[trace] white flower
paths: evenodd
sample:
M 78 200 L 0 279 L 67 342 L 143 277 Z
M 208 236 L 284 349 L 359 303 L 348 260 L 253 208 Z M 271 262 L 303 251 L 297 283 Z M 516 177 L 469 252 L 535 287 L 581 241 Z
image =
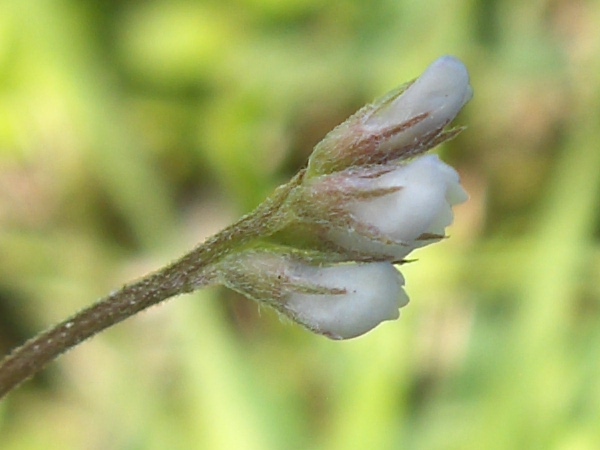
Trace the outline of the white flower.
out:
M 221 283 L 261 303 L 267 304 L 309 329 L 332 339 L 348 339 L 364 334 L 383 321 L 398 319 L 399 309 L 410 301 L 403 289 L 404 279 L 398 270 L 389 262 L 361 263 L 353 262 L 321 265 L 303 258 L 293 257 L 282 251 L 270 250 L 255 250 L 224 260 L 220 271 Z
M 374 131 L 391 128 L 399 124 L 408 123 L 417 116 L 425 115 L 424 118 L 401 132 L 393 135 L 390 139 L 384 142 L 384 146 L 389 149 L 415 145 L 419 139 L 444 127 L 455 118 L 465 104 L 472 98 L 473 92 L 469 82 L 469 75 L 467 69 L 461 61 L 451 56 L 443 56 L 430 65 L 422 75 L 404 91 L 389 102 L 378 107 L 364 122 L 365 129 Z
M 454 57 L 446 56 L 435 60 L 417 80 L 394 91 L 371 105 L 367 105 L 329 133 L 316 147 L 309 161 L 307 172 L 309 176 L 316 176 L 344 170 L 351 167 L 386 164 L 395 160 L 405 159 L 420 154 L 457 135 L 460 129 L 446 129 L 447 125 L 453 120 L 467 102 L 472 98 L 473 92 L 469 82 L 469 74 L 463 63 Z
M 399 308 L 406 305 L 409 300 L 403 289 L 404 279 L 391 263 L 368 263 L 366 264 L 344 264 L 327 267 L 318 267 L 306 265 L 296 267 L 296 275 L 312 285 L 341 291 L 335 294 L 309 294 L 298 292 L 291 293 L 284 301 L 284 308 L 290 316 L 310 329 L 333 339 L 346 339 L 356 337 L 369 331 L 383 321 L 397 319 L 399 315 Z
M 424 155 L 405 165 L 399 165 L 391 171 L 369 181 L 369 189 L 398 188 L 394 192 L 372 198 L 356 198 L 347 202 L 344 208 L 356 223 L 372 232 L 373 236 L 367 236 L 358 229 L 351 230 L 336 228 L 329 233 L 329 239 L 343 248 L 373 255 L 387 255 L 397 260 L 404 258 L 414 249 L 439 240 L 445 233 L 445 228 L 453 223 L 452 206 L 466 201 L 468 196 L 459 183 L 459 176 L 454 169 L 440 160 L 437 155 Z M 383 243 L 388 239 L 391 243 Z

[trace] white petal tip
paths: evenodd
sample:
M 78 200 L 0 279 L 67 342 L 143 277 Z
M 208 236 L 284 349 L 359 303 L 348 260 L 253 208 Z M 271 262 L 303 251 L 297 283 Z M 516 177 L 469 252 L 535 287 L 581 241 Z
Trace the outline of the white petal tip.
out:
M 451 95 L 460 98 L 459 103 L 461 107 L 472 98 L 473 91 L 470 85 L 470 80 L 468 71 L 464 63 L 457 58 L 452 56 L 443 56 L 434 61 L 426 70 L 420 78 L 421 82 L 427 83 L 434 91 L 445 96 Z
M 418 79 L 390 103 L 385 103 L 365 120 L 365 125 L 376 130 L 409 121 L 419 115 L 426 114 L 427 118 L 392 137 L 387 143 L 387 147 L 401 147 L 405 145 L 412 145 L 429 132 L 445 126 L 455 118 L 462 108 L 472 97 L 473 91 L 470 85 L 469 74 L 465 65 L 455 57 L 449 56 L 444 56 L 432 63 Z

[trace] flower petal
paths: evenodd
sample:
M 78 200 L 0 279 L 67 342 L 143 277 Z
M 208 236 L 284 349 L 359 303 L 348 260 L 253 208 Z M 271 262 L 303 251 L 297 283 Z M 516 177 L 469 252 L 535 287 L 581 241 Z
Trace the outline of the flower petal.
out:
M 383 321 L 397 319 L 399 315 L 398 308 L 408 304 L 408 298 L 403 289 L 404 278 L 391 263 L 370 263 L 368 264 L 347 264 L 324 267 L 303 266 L 301 278 L 323 287 L 333 289 L 342 289 L 345 293 L 333 295 L 316 295 L 297 293 L 292 293 L 285 302 L 285 309 L 294 319 L 316 332 L 334 339 L 348 339 L 364 334 Z
M 391 194 L 365 200 L 360 199 L 350 202 L 347 206 L 348 211 L 356 222 L 360 223 L 373 230 L 377 234 L 397 243 L 397 245 L 385 245 L 351 230 L 333 230 L 328 237 L 339 246 L 359 252 L 393 256 L 397 259 L 403 259 L 412 249 L 426 245 L 440 239 L 416 240 L 424 234 L 444 235 L 444 229 L 453 222 L 452 206 L 465 200 L 466 194 L 460 185 L 458 175 L 454 169 L 444 163 L 435 155 L 425 155 L 414 160 L 408 164 L 399 166 L 394 170 L 372 180 L 372 189 L 400 187 L 398 191 Z
M 464 64 L 456 58 L 451 56 L 444 56 L 433 62 L 418 79 L 390 103 L 379 109 L 365 121 L 365 125 L 375 128 L 383 128 L 406 122 L 422 114 L 427 114 L 427 118 L 399 135 L 390 145 L 401 145 L 433 129 L 442 127 L 453 120 L 467 102 L 472 98 L 473 92 L 469 82 L 469 74 Z

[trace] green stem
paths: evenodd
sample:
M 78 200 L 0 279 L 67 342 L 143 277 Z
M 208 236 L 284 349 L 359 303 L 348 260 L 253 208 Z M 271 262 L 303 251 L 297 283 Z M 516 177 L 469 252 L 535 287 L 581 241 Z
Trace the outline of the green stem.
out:
M 178 295 L 191 292 L 195 290 L 218 282 L 218 273 L 215 269 L 217 263 L 225 256 L 244 247 L 248 243 L 258 238 L 270 235 L 286 224 L 286 218 L 281 213 L 282 206 L 293 188 L 300 183 L 302 175 L 300 174 L 289 183 L 277 189 L 274 194 L 254 211 L 219 233 L 172 264 L 135 282 L 128 284 L 68 319 L 41 333 L 14 350 L 0 362 L 0 398 L 45 367 L 48 363 L 85 340 L 151 306 Z
M 169 298 L 211 284 L 211 277 L 203 270 L 208 266 L 200 262 L 196 265 L 199 271 L 193 274 L 189 270 L 190 258 L 202 248 L 199 248 L 177 262 L 120 289 L 80 312 L 31 339 L 4 358 L 0 364 L 0 398 L 42 369 L 50 362 L 62 354 L 85 340 L 149 307 Z

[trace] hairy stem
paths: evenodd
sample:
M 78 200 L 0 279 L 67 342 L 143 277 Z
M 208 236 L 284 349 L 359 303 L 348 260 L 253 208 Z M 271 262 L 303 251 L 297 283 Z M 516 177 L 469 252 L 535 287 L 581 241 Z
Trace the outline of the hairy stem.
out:
M 270 235 L 286 224 L 285 220 L 278 214 L 291 190 L 301 181 L 302 172 L 289 183 L 277 189 L 274 194 L 254 211 L 219 233 L 172 264 L 135 282 L 128 284 L 68 319 L 41 333 L 14 350 L 0 362 L 0 398 L 45 367 L 48 363 L 85 340 L 151 306 L 177 295 L 191 292 L 195 290 L 218 282 L 217 263 L 225 256 L 240 249 L 253 240 Z
M 125 286 L 68 319 L 31 339 L 4 358 L 0 364 L 0 398 L 24 381 L 41 370 L 50 362 L 79 343 L 145 309 L 173 296 L 188 292 L 211 283 L 211 278 L 197 265 L 198 272 L 193 274 L 188 271 L 191 254 L 199 253 L 198 249 L 170 266 Z

